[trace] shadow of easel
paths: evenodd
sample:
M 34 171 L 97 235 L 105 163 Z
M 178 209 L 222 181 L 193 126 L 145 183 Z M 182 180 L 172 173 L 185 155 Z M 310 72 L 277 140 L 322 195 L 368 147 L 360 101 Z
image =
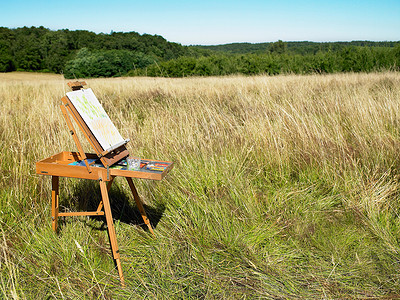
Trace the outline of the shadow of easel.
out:
M 141 227 L 144 231 L 149 231 L 148 227 L 144 222 L 141 214 L 137 206 L 121 186 L 117 184 L 113 184 L 109 192 L 109 197 L 111 205 L 111 211 L 114 219 L 126 224 Z M 74 202 L 70 202 L 71 207 L 66 208 L 67 210 L 88 211 L 92 211 L 97 209 L 98 205 L 102 198 L 101 192 L 98 187 L 98 183 L 92 180 L 80 180 L 72 189 L 71 198 Z M 156 228 L 164 213 L 165 209 L 165 204 L 156 204 L 156 206 L 150 206 L 143 203 L 143 206 L 151 222 L 152 227 Z M 97 227 L 93 224 L 86 224 L 94 229 L 101 230 L 107 230 L 106 225 L 106 221 L 104 216 L 90 216 L 90 219 L 101 221 L 101 226 Z M 60 220 L 61 224 L 65 222 Z

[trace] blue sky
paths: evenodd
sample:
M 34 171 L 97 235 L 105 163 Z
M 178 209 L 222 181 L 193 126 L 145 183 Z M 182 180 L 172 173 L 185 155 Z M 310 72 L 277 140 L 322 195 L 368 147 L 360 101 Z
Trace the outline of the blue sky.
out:
M 109 33 L 113 31 L 135 32 L 161 35 L 168 40 L 186 45 L 195 44 L 210 45 L 237 42 L 248 42 L 255 43 L 276 41 L 280 39 L 286 41 L 336 41 L 369 40 L 375 41 L 400 40 L 400 0 L 380 0 L 298 1 L 225 0 L 181 1 L 177 0 L 161 1 L 140 1 L 116 0 L 112 1 L 96 0 L 77 1 L 13 0 L 9 1 L 3 0 L 0 6 L 0 26 L 12 28 L 27 26 L 42 26 L 54 30 L 67 28 L 71 30 L 82 29 L 91 31 Z

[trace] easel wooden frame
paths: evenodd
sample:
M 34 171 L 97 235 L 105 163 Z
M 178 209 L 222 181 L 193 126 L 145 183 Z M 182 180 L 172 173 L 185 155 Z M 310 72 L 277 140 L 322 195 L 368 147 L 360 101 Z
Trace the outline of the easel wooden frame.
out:
M 63 97 L 60 107 L 74 141 L 78 149 L 78 152 L 62 152 L 40 161 L 36 163 L 36 170 L 37 174 L 48 175 L 52 175 L 52 228 L 56 233 L 57 229 L 57 222 L 59 217 L 76 216 L 105 216 L 113 257 L 115 261 L 122 286 L 125 286 L 120 257 L 108 193 L 115 178 L 118 176 L 126 178 L 134 199 L 144 221 L 152 235 L 155 236 L 154 232 L 132 179 L 137 178 L 158 180 L 162 180 L 173 167 L 173 163 L 165 161 L 161 162 L 167 166 L 163 172 L 135 171 L 125 170 L 110 168 L 113 164 L 130 155 L 125 145 L 129 140 L 108 150 L 104 150 L 101 146 L 71 102 L 67 97 Z M 98 180 L 102 198 L 96 211 L 86 212 L 59 212 L 59 177 L 69 177 L 85 179 Z M 84 152 L 71 120 L 70 115 L 72 117 L 97 154 L 93 154 Z M 81 89 L 87 83 L 83 82 L 67 83 L 74 90 Z M 99 158 L 105 167 L 95 167 L 88 162 L 88 158 L 93 160 Z M 76 162 L 84 160 L 85 166 L 73 166 L 70 162 Z

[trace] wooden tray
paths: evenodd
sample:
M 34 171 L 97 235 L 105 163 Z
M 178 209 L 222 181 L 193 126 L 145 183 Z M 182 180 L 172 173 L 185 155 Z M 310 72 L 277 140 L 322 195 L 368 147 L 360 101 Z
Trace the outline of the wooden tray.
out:
M 97 180 L 101 178 L 106 181 L 110 181 L 112 176 L 117 176 L 156 180 L 162 180 L 173 167 L 173 162 L 165 161 L 161 161 L 150 159 L 142 159 L 142 161 L 149 161 L 157 163 L 161 163 L 167 165 L 164 171 L 153 171 L 143 168 L 139 171 L 135 171 L 123 169 L 117 166 L 106 168 L 102 165 L 95 164 L 90 166 L 91 172 L 89 173 L 87 168 L 83 163 L 79 164 L 80 160 L 77 152 L 64 151 L 39 161 L 36 164 L 36 174 L 56 176 L 77 178 Z M 85 153 L 87 157 L 88 161 L 93 161 L 98 159 L 97 154 Z

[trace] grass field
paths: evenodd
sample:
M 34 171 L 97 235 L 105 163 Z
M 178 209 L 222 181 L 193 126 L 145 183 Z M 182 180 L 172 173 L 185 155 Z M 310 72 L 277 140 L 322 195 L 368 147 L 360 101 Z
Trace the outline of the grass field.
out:
M 305 76 L 193 78 L 124 78 L 87 80 L 123 137 L 131 139 L 128 149 L 136 156 L 174 161 L 177 165 L 163 182 L 135 181 L 157 235 L 156 240 L 143 227 L 140 215 L 124 181 L 117 180 L 110 192 L 123 269 L 127 287 L 122 289 L 113 263 L 103 220 L 83 217 L 61 220 L 59 234 L 52 233 L 50 214 L 50 177 L 35 175 L 35 162 L 61 151 L 76 150 L 58 105 L 68 89 L 63 78 L 57 75 L 12 73 L 0 76 L 0 299 L 155 299 L 193 298 L 220 299 L 269 298 L 273 299 L 320 298 L 334 299 L 353 298 L 400 298 L 399 196 L 400 188 L 400 73 L 316 75 Z M 70 210 L 81 210 L 95 206 L 101 195 L 96 181 L 61 179 L 60 205 Z M 84 143 L 84 149 L 91 151 L 89 145 Z

